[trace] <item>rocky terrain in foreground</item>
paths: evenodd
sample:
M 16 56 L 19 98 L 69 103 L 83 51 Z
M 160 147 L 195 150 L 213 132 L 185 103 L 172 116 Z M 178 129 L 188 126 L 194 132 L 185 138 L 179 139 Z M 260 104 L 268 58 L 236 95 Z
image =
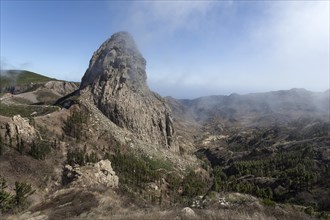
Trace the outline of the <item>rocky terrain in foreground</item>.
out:
M 256 94 L 203 97 L 191 100 L 180 100 L 169 97 L 164 98 L 149 90 L 146 81 L 146 62 L 137 47 L 131 35 L 125 32 L 118 32 L 105 41 L 93 55 L 81 83 L 60 81 L 27 71 L 8 71 L 5 75 L 1 73 L 0 115 L 0 218 L 9 219 L 185 219 L 330 219 L 330 148 L 329 91 L 316 93 L 301 89 L 296 89 Z

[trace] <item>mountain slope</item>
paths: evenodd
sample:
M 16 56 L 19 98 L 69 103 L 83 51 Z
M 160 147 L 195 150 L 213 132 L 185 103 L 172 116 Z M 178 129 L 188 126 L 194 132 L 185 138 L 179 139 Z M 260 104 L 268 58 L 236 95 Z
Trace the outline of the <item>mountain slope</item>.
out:
M 58 106 L 52 106 L 57 100 L 63 96 L 67 95 L 78 89 L 79 83 L 69 82 L 53 79 L 43 75 L 28 71 L 22 70 L 10 70 L 6 71 L 3 71 L 0 76 L 0 115 L 9 116 L 20 115 L 26 117 L 32 116 L 30 114 L 39 115 L 43 115 L 58 110 Z
M 330 144 L 329 91 L 316 93 L 301 89 L 290 89 L 292 90 L 243 95 L 217 96 L 202 97 L 192 100 L 178 100 L 168 97 L 167 100 L 172 109 L 175 125 L 179 136 L 190 137 L 191 142 L 187 145 L 195 146 L 195 154 L 213 167 L 214 176 L 212 189 L 216 191 L 233 191 L 247 193 L 260 197 L 268 196 L 278 202 L 288 202 L 312 206 L 316 209 L 323 211 L 329 211 L 330 198 L 329 189 L 330 176 L 329 172 L 330 154 L 329 148 Z M 188 122 L 190 126 L 189 132 L 186 127 Z M 192 127 L 196 129 L 191 135 Z
M 189 219 L 311 219 L 329 216 L 329 124 L 327 120 L 329 95 L 325 93 L 316 94 L 303 90 L 282 91 L 259 94 L 204 97 L 193 100 L 176 100 L 172 98 L 165 99 L 150 91 L 147 85 L 145 68 L 146 62 L 138 50 L 131 36 L 125 32 L 118 32 L 105 41 L 93 55 L 80 85 L 62 81 L 49 81 L 40 83 L 37 88 L 17 94 L 8 93 L 1 96 L 0 127 L 0 218 L 9 219 Z M 20 107 L 26 111 L 21 116 L 15 115 Z M 4 104 L 10 114 L 2 114 Z M 55 108 L 50 112 L 41 111 L 49 108 Z
M 35 89 L 36 85 L 44 83 L 55 79 L 44 76 L 40 74 L 24 70 L 2 70 L 0 76 L 0 92 L 5 92 L 18 93 L 26 91 L 29 89 Z
M 218 118 L 224 123 L 228 123 L 228 125 L 251 126 L 259 126 L 279 123 L 280 124 L 284 124 L 305 117 L 311 117 L 325 120 L 329 120 L 329 90 L 322 92 L 312 92 L 302 89 L 293 89 L 287 90 L 273 92 L 242 95 L 233 94 L 229 96 L 211 96 L 190 100 L 175 100 L 175 105 L 173 104 L 173 112 L 177 118 L 184 118 L 190 121 L 195 121 L 201 124 L 211 122 L 214 118 Z M 168 98 L 169 103 L 173 103 L 173 99 Z

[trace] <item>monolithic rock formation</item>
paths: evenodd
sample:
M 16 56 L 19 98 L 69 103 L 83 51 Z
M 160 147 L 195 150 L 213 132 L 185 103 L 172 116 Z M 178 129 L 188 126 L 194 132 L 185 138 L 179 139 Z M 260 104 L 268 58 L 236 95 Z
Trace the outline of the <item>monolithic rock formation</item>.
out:
M 89 67 L 82 79 L 80 90 L 81 93 L 90 93 L 93 102 L 112 122 L 121 127 L 129 130 L 135 134 L 140 139 L 147 142 L 163 146 L 169 146 L 173 145 L 173 138 L 174 132 L 172 119 L 170 110 L 162 97 L 155 93 L 150 91 L 147 85 L 146 66 L 146 61 L 138 50 L 132 37 L 128 32 L 119 32 L 103 43 L 100 47 L 94 54 L 90 61 Z

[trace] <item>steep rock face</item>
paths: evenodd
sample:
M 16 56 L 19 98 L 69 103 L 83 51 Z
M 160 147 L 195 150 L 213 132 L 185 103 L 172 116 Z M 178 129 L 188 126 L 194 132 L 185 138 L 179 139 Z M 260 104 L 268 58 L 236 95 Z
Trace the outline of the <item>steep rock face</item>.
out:
M 133 132 L 140 139 L 149 143 L 165 146 L 172 146 L 174 132 L 171 112 L 169 108 L 162 97 L 155 93 L 150 91 L 146 82 L 146 61 L 138 50 L 132 37 L 126 32 L 119 32 L 103 43 L 100 47 L 94 54 L 90 61 L 89 67 L 82 79 L 80 88 L 80 92 L 90 92 L 94 104 L 113 122 L 120 127 L 125 128 Z

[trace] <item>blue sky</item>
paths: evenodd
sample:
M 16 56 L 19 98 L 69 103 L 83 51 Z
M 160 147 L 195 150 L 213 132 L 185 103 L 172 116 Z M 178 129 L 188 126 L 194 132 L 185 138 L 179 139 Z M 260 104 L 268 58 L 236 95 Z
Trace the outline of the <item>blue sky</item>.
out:
M 108 38 L 115 32 L 124 30 L 131 32 L 147 62 L 148 87 L 164 96 L 170 95 L 179 98 L 192 98 L 206 95 L 238 93 L 262 92 L 282 89 L 305 88 L 314 91 L 323 91 L 329 88 L 329 1 L 159 1 L 11 1 L 1 0 L 1 69 L 26 69 L 60 79 L 80 81 L 87 67 L 93 52 Z

